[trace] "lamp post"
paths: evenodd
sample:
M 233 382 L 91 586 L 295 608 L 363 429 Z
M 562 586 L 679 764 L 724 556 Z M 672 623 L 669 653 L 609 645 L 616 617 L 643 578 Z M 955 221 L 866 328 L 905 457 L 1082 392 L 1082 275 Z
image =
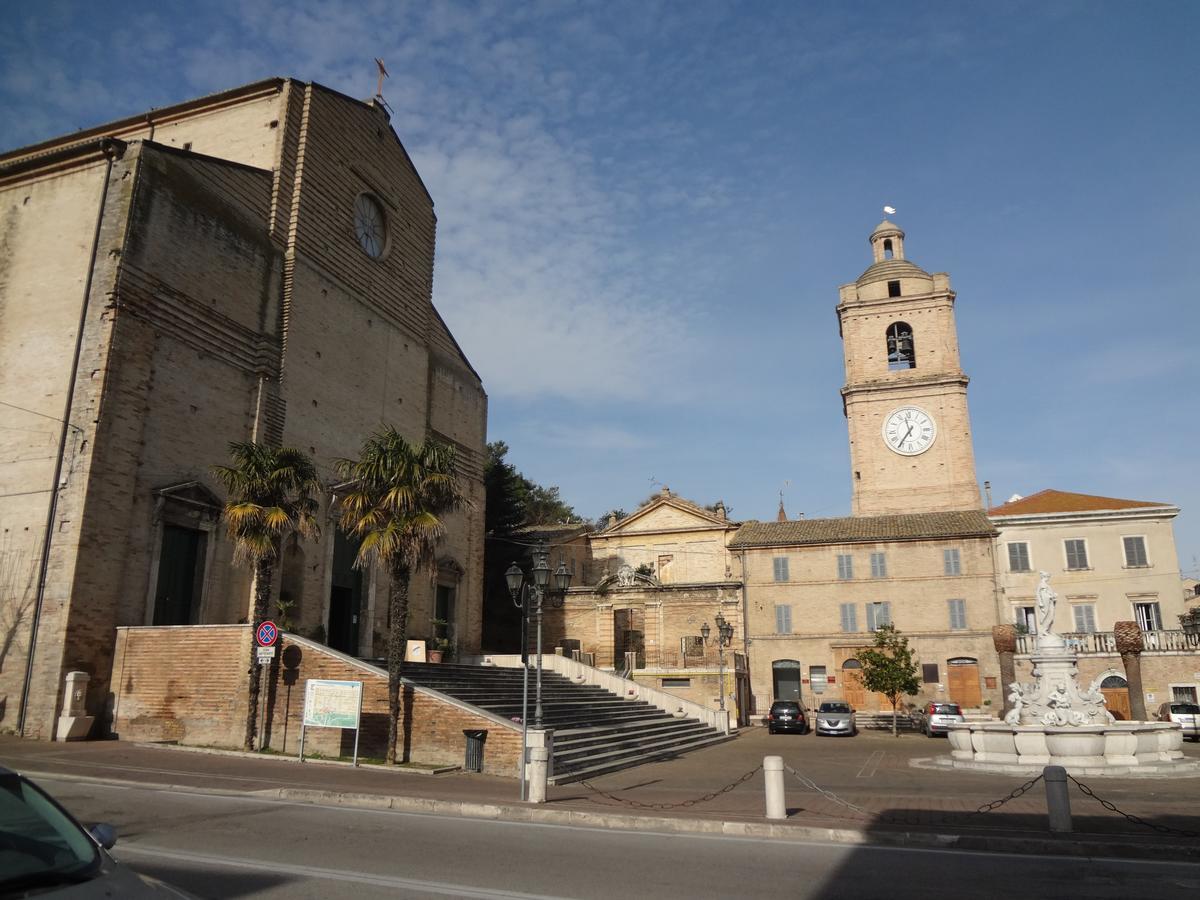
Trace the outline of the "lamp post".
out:
M 730 645 L 733 635 L 733 626 L 718 612 L 715 618 L 717 629 L 717 636 L 716 640 L 719 656 L 719 679 L 720 685 L 719 708 L 724 711 L 725 707 L 724 660 L 724 649 Z M 711 633 L 711 627 L 705 622 L 700 628 L 702 639 L 707 645 Z
M 526 739 L 528 724 L 528 624 L 531 616 L 536 616 L 536 648 L 535 727 L 541 729 L 543 724 L 542 683 L 542 629 L 544 604 L 548 601 L 556 608 L 563 607 L 572 576 L 561 559 L 559 566 L 552 574 L 548 562 L 548 552 L 544 540 L 532 549 L 533 565 L 530 582 L 526 583 L 521 568 L 514 562 L 506 571 L 506 580 L 514 605 L 522 611 L 521 650 L 523 678 L 522 717 L 523 742 L 521 774 L 521 796 L 524 801 L 526 793 L 525 775 Z M 553 576 L 553 588 L 549 585 Z

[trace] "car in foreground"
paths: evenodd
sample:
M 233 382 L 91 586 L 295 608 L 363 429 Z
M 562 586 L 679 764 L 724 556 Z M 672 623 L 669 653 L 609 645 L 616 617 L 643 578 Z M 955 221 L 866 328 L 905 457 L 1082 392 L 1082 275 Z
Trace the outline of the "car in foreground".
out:
M 107 852 L 116 842 L 116 830 L 111 825 L 97 824 L 87 831 L 48 794 L 23 775 L 0 766 L 0 898 L 35 897 L 88 899 L 93 898 L 177 898 L 187 898 L 191 896 L 154 879 L 140 875 L 112 858 Z
M 827 735 L 846 735 L 851 736 L 857 734 L 856 718 L 854 709 L 846 702 L 827 701 L 821 703 L 815 715 L 815 731 L 818 736 Z
M 808 719 L 804 708 L 796 701 L 774 701 L 766 717 L 767 726 L 770 734 L 786 732 L 805 734 L 809 731 Z
M 1161 704 L 1156 717 L 1158 721 L 1176 723 L 1182 725 L 1183 737 L 1194 741 L 1200 741 L 1200 706 L 1194 703 L 1181 701 L 1169 701 Z
M 916 708 L 910 717 L 913 727 L 930 738 L 947 734 L 951 726 L 965 723 L 965 718 L 959 705 L 954 703 L 931 701 Z

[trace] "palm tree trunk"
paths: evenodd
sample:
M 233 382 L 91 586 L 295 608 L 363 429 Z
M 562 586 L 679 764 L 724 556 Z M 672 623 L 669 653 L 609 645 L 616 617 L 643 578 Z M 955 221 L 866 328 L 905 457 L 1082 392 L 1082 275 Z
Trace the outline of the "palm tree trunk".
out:
M 248 675 L 248 703 L 246 728 L 243 747 L 245 751 L 253 751 L 256 732 L 261 678 L 256 656 L 256 641 L 252 639 L 250 643 L 250 651 Z M 250 623 L 253 630 L 267 615 L 273 571 L 272 559 L 262 558 L 257 561 L 255 568 L 255 584 L 254 601 Z
M 387 655 L 389 702 L 389 713 L 386 764 L 396 763 L 396 751 L 398 736 L 398 724 L 401 713 L 400 690 L 403 671 L 409 601 L 409 568 L 402 562 L 398 560 L 393 563 L 390 574 L 389 597 L 389 618 L 390 622 Z

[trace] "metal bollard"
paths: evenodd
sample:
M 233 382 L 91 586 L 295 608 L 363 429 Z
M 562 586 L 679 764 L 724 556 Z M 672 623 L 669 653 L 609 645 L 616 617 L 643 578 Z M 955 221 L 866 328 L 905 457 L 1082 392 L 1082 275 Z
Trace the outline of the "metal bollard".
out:
M 781 756 L 766 756 L 763 761 L 763 766 L 765 782 L 766 818 L 780 820 L 787 819 L 784 783 L 784 764 Z
M 1068 789 L 1067 772 L 1063 766 L 1046 766 L 1042 772 L 1045 784 L 1049 825 L 1049 831 L 1057 833 L 1068 833 L 1073 831 Z
M 529 793 L 528 798 L 531 803 L 546 803 L 549 751 L 543 747 L 532 747 L 530 751 L 530 776 L 528 788 Z

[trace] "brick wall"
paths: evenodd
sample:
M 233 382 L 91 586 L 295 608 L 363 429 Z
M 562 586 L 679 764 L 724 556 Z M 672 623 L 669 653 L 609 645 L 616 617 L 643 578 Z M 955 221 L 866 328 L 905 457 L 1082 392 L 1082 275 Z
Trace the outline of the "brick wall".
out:
M 182 744 L 240 747 L 245 723 L 246 670 L 251 638 L 250 626 L 139 627 L 118 629 L 113 681 L 114 732 L 123 740 L 176 741 Z M 384 757 L 386 744 L 388 705 L 386 676 L 377 670 L 313 642 L 284 633 L 280 640 L 275 663 L 267 671 L 265 744 L 286 755 L 298 753 L 306 681 L 312 679 L 363 681 L 363 712 L 358 754 L 365 757 Z M 443 765 L 462 765 L 465 751 L 464 729 L 486 729 L 485 773 L 515 777 L 520 753 L 521 734 L 519 728 L 420 688 L 403 688 L 400 757 L 415 762 Z M 350 756 L 354 748 L 354 732 L 314 727 L 305 733 L 306 755 Z

